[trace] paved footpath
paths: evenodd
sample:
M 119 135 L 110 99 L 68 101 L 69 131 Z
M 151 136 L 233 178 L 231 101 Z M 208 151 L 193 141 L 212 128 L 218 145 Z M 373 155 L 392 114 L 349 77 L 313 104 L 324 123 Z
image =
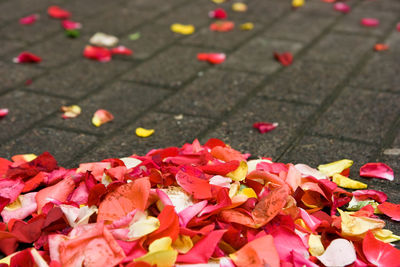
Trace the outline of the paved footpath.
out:
M 277 161 L 306 163 L 312 166 L 345 158 L 355 160 L 351 176 L 365 182 L 358 175 L 358 169 L 362 164 L 373 161 L 383 161 L 395 169 L 396 181 L 368 180 L 372 188 L 387 191 L 392 202 L 400 203 L 400 157 L 394 148 L 400 148 L 400 32 L 396 31 L 396 25 L 400 20 L 400 0 L 349 0 L 352 10 L 348 15 L 334 11 L 331 5 L 318 0 L 307 0 L 305 6 L 293 11 L 288 0 L 247 0 L 249 10 L 244 13 L 231 12 L 231 1 L 221 5 L 229 11 L 229 18 L 238 25 L 245 22 L 253 22 L 255 27 L 251 32 L 237 29 L 227 33 L 212 33 L 208 28 L 211 20 L 206 14 L 218 6 L 208 0 L 35 0 L 0 0 L 0 108 L 9 108 L 10 114 L 0 121 L 0 156 L 10 158 L 13 154 L 51 152 L 63 166 L 76 167 L 79 162 L 144 153 L 153 148 L 182 145 L 197 138 L 202 142 L 211 137 L 221 138 L 239 151 L 251 153 L 253 157 L 268 156 Z M 134 50 L 133 57 L 118 57 L 107 63 L 100 63 L 83 58 L 82 52 L 90 37 L 98 31 L 118 36 L 122 44 Z M 80 38 L 70 39 L 65 36 L 58 22 L 47 17 L 46 10 L 51 4 L 56 4 L 72 12 L 72 19 L 84 24 Z M 196 56 L 200 52 L 225 52 L 228 58 L 223 64 L 216 66 L 197 61 Z M 39 54 L 44 60 L 38 65 L 14 64 L 11 59 L 24 50 Z M 114 121 L 97 128 L 90 123 L 92 115 L 99 108 L 108 109 L 115 117 Z M 65 120 L 61 118 L 60 106 L 70 104 L 79 104 L 84 112 L 77 119 Z M 196 25 L 196 33 L 187 36 L 175 34 L 168 29 L 174 22 Z M 251 125 L 257 121 L 279 122 L 279 128 L 266 134 L 259 134 Z M 294 64 L 285 68 L 274 60 L 272 53 L 289 51 L 294 54 Z M 31 26 L 21 26 L 17 19 L 33 13 L 41 13 L 41 19 Z M 155 128 L 155 135 L 144 139 L 137 137 L 134 132 L 137 127 Z M 365 17 L 380 18 L 380 27 L 367 28 L 360 25 L 360 19 Z M 375 43 L 387 43 L 390 47 L 389 51 L 373 52 Z M 136 32 L 141 32 L 141 39 L 134 41 L 127 36 Z M 34 81 L 29 85 L 24 84 L 30 79 Z

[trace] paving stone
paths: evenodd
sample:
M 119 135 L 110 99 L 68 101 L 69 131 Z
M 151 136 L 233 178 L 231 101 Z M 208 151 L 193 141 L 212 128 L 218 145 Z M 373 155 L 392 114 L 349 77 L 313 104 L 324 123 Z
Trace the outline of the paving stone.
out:
M 98 18 L 102 15 L 100 14 L 113 9 L 116 13 L 122 5 L 122 0 L 115 0 L 111 1 L 107 0 L 91 0 L 79 1 L 61 0 L 57 0 L 57 5 L 71 12 L 72 16 L 71 18 L 72 20 L 81 22 L 83 25 L 83 31 L 85 28 L 85 23 L 92 17 L 96 17 Z
M 300 41 L 306 43 L 310 42 L 327 28 L 331 24 L 333 23 L 337 16 L 317 13 L 312 12 L 307 9 L 309 5 L 307 4 L 304 8 L 304 12 L 302 7 L 300 9 L 290 13 L 287 17 L 283 18 L 280 22 L 275 24 L 270 28 L 266 32 L 267 36 L 292 40 Z
M 387 42 L 390 47 L 390 50 L 379 53 L 375 53 L 370 61 L 363 68 L 358 76 L 350 82 L 352 85 L 358 87 L 375 89 L 380 90 L 387 90 L 395 92 L 400 92 L 400 77 L 398 74 L 400 71 L 400 65 L 398 64 L 398 60 L 400 57 L 400 38 L 397 36 L 399 32 L 394 32 L 393 36 Z
M 84 48 L 87 43 L 86 41 L 80 38 L 75 39 L 66 37 L 63 33 L 58 33 L 53 37 L 43 41 L 35 45 L 29 47 L 29 51 L 41 57 L 43 59 L 40 63 L 40 67 L 52 67 L 59 66 L 78 58 L 82 58 L 82 53 Z M 11 61 L 14 55 L 10 55 L 7 59 Z
M 113 61 L 102 63 L 82 58 L 62 68 L 56 69 L 44 76 L 33 82 L 28 88 L 38 91 L 45 92 L 56 95 L 74 98 L 79 98 L 101 86 L 115 76 L 128 70 L 131 68 L 132 64 L 127 62 Z
M 8 129 L 6 130 L 0 131 L 0 140 L 4 141 L 11 138 L 22 131 L 56 110 L 59 109 L 62 104 L 65 104 L 65 101 L 56 98 L 44 96 L 39 96 L 35 94 L 18 90 L 13 92 L 12 92 L 5 95 L 0 98 L 0 106 L 9 109 L 9 114 L 4 118 L 0 120 L 0 129 Z
M 396 20 L 399 12 L 389 11 L 382 11 L 375 9 L 360 9 L 356 8 L 356 9 L 346 15 L 333 29 L 353 33 L 359 33 L 371 35 L 380 35 L 384 34 L 387 30 L 391 28 Z M 367 27 L 363 26 L 360 22 L 362 18 L 374 18 L 379 19 L 380 23 L 378 27 Z
M 17 64 L 10 62 L 11 63 L 0 62 L 0 92 L 13 87 L 18 86 L 22 84 L 27 80 L 33 77 L 38 75 L 44 71 L 36 65 L 30 64 Z
M 1 16 L 0 17 L 0 24 L 7 22 L 12 23 L 18 23 L 19 18 L 35 13 L 39 12 L 43 10 L 47 10 L 47 6 L 54 1 L 50 0 L 35 1 L 33 5 L 31 0 L 16 0 L 14 1 L 4 1 L 0 3 Z
M 147 114 L 127 128 L 120 131 L 120 133 L 110 138 L 102 145 L 97 147 L 92 151 L 88 152 L 80 162 L 85 162 L 98 161 L 106 158 L 115 157 L 119 158 L 128 156 L 134 154 L 143 155 L 152 149 L 171 146 L 180 146 L 187 142 L 193 142 L 199 132 L 205 130 L 212 121 L 208 119 L 190 116 L 186 116 L 181 120 L 175 120 L 174 115 L 151 112 Z M 135 135 L 135 129 L 138 127 L 142 127 L 150 129 L 155 129 L 155 133 L 151 136 L 146 138 L 140 138 Z
M 263 74 L 270 74 L 278 69 L 282 65 L 274 59 L 274 52 L 285 52 L 289 51 L 295 55 L 303 46 L 302 44 L 298 42 L 272 39 L 266 36 L 260 36 L 253 39 L 244 45 L 232 54 L 228 56 L 226 62 L 221 66 L 239 70 L 251 71 Z
M 134 51 L 133 59 L 145 59 L 151 56 L 156 52 L 161 49 L 169 45 L 182 38 L 183 36 L 175 34 L 170 31 L 170 25 L 162 25 L 154 23 L 145 25 L 136 31 L 131 32 L 125 37 L 121 38 L 120 43 Z M 129 34 L 135 33 L 139 32 L 141 36 L 138 40 L 133 41 L 129 39 Z
M 127 123 L 146 109 L 157 103 L 168 94 L 168 91 L 161 89 L 131 83 L 121 82 L 116 82 L 83 101 L 78 103 L 82 110 L 82 114 L 78 117 L 74 119 L 69 119 L 65 120 L 61 119 L 61 112 L 45 123 L 50 126 L 55 125 L 64 128 L 71 128 L 99 134 L 108 134 L 112 131 L 114 131 Z M 112 113 L 115 119 L 111 122 L 98 127 L 93 126 L 91 122 L 92 117 L 97 109 L 105 109 Z
M 244 31 L 239 29 L 240 23 L 237 24 L 234 30 L 227 32 L 219 32 L 211 31 L 208 26 L 201 29 L 194 34 L 183 40 L 182 43 L 194 45 L 219 49 L 230 50 L 234 48 L 254 34 L 254 32 L 263 27 L 259 24 L 255 24 L 254 29 L 250 31 Z
M 332 32 L 321 40 L 306 53 L 305 58 L 321 62 L 334 63 L 339 63 L 345 67 L 354 66 L 361 58 L 367 51 L 371 51 L 377 39 L 373 37 L 358 36 Z
M 163 0 L 137 0 L 133 1 L 129 0 L 126 0 L 125 3 L 126 7 L 132 9 L 142 10 L 147 11 L 152 11 L 157 10 L 157 12 L 163 12 L 167 11 L 180 3 L 183 4 L 189 0 L 171 0 L 167 1 Z
M 207 65 L 203 62 L 198 62 L 196 58 L 197 57 L 197 53 L 204 52 L 203 49 L 178 46 L 174 46 L 172 47 L 146 62 L 140 65 L 139 67 L 123 76 L 123 79 L 127 80 L 131 80 L 168 87 L 179 87 L 184 82 L 188 80 Z
M 2 39 L 2 43 L 1 44 L 2 46 L 0 50 L 0 56 L 6 55 L 17 50 L 22 50 L 22 48 L 26 45 L 24 42 L 16 40 L 4 39 Z
M 43 15 L 44 10 L 40 15 L 40 19 L 33 24 L 29 25 L 23 25 L 19 24 L 18 19 L 14 22 L 1 29 L 0 32 L 1 36 L 8 39 L 22 41 L 28 43 L 33 43 L 41 40 L 47 37 L 51 36 L 51 34 L 64 31 L 61 26 L 60 20 L 53 19 L 47 16 L 45 12 Z
M 400 107 L 398 104 L 400 100 L 400 96 L 391 94 L 374 91 L 367 91 L 350 87 L 345 89 L 341 95 L 328 109 L 319 120 L 314 130 L 319 133 L 328 134 L 336 136 L 342 136 L 375 143 L 380 143 L 386 132 L 400 112 Z
M 159 109 L 163 111 L 173 111 L 171 112 L 212 117 L 218 117 L 224 112 L 228 112 L 236 103 L 253 89 L 264 78 L 260 75 L 252 75 L 238 72 L 226 71 L 214 69 L 210 69 L 177 94 L 163 102 Z
M 357 10 L 362 10 L 369 9 L 383 11 L 389 11 L 391 12 L 396 11 L 400 11 L 400 2 L 396 0 L 384 0 L 382 1 L 370 0 L 368 1 L 363 1 L 358 5 Z
M 14 155 L 19 154 L 33 153 L 38 155 L 46 151 L 50 152 L 56 159 L 61 166 L 66 167 L 78 167 L 78 164 L 68 165 L 66 164 L 73 159 L 76 154 L 83 150 L 96 141 L 96 138 L 92 136 L 47 128 L 36 128 L 16 139 L 6 143 L 0 146 L 0 157 L 9 158 Z
M 298 101 L 311 104 L 320 104 L 347 75 L 347 70 L 340 65 L 323 64 L 311 61 L 298 61 L 283 71 L 258 94 L 264 96 L 292 101 Z
M 294 149 L 284 154 L 280 161 L 282 162 L 303 163 L 316 168 L 318 165 L 332 162 L 343 159 L 350 159 L 354 161 L 353 165 L 350 169 L 350 176 L 359 179 L 361 182 L 363 178 L 359 178 L 359 168 L 370 160 L 372 156 L 376 151 L 376 146 L 368 145 L 362 143 L 358 143 L 324 137 L 312 136 L 305 136 L 294 148 Z
M 253 157 L 259 157 L 263 156 L 276 158 L 281 154 L 289 143 L 290 139 L 294 136 L 296 131 L 313 110 L 313 106 L 301 105 L 271 100 L 267 100 L 261 97 L 252 97 L 250 101 L 228 119 L 223 121 L 216 129 L 209 133 L 201 140 L 204 142 L 210 138 L 219 138 L 241 152 L 251 153 Z M 256 122 L 278 122 L 279 126 L 274 130 L 265 134 L 261 134 L 251 126 Z

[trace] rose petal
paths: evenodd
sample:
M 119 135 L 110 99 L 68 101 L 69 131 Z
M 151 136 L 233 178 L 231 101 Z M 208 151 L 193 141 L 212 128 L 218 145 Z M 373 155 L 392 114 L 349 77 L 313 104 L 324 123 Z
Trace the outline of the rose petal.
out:
M 352 216 L 346 212 L 339 210 L 339 212 L 341 216 L 341 224 L 342 234 L 348 236 L 361 236 L 363 235 L 370 230 L 378 229 L 382 229 L 385 225 L 385 222 L 381 220 L 372 218 Z
M 82 27 L 81 23 L 69 20 L 63 20 L 61 23 L 62 27 L 66 30 L 72 30 L 81 29 Z
M 188 193 L 192 195 L 196 199 L 207 199 L 212 197 L 211 189 L 211 185 L 205 180 L 201 179 L 189 174 L 182 171 L 179 171 L 176 175 L 176 180 L 179 185 Z
M 400 250 L 399 250 L 392 246 L 376 239 L 373 235 L 371 231 L 368 231 L 366 235 L 363 240 L 363 252 L 368 261 L 377 266 L 398 266 L 398 260 L 400 257 Z
M 382 203 L 386 201 L 387 199 L 387 195 L 383 192 L 377 190 L 373 190 L 369 189 L 370 190 L 359 190 L 352 192 L 353 196 L 358 200 L 364 200 L 371 199 L 375 200 L 380 203 Z
M 337 239 L 333 240 L 322 255 L 316 257 L 326 266 L 345 266 L 353 263 L 357 258 L 355 249 L 352 243 L 347 240 L 342 238 Z
M 318 166 L 318 170 L 326 175 L 330 177 L 337 173 L 339 173 L 339 174 L 343 172 L 343 170 L 350 168 L 352 166 L 353 162 L 352 160 L 344 159 L 342 160 L 341 160 L 326 164 Z
M 2 108 L 4 109 L 0 109 L 0 119 L 6 117 L 8 115 L 9 111 L 7 108 Z
M 292 6 L 293 8 L 297 8 L 302 6 L 306 3 L 305 2 L 304 0 L 292 0 Z
M 261 134 L 266 133 L 271 131 L 275 129 L 279 124 L 276 122 L 272 123 L 266 122 L 257 122 L 253 124 L 253 128 L 257 129 Z
M 142 137 L 145 138 L 150 136 L 156 131 L 153 129 L 147 129 L 139 127 L 140 128 L 136 128 L 135 132 L 138 137 Z
M 81 108 L 77 105 L 73 105 L 69 106 L 63 106 L 61 107 L 61 111 L 65 113 L 62 116 L 63 119 L 75 118 L 81 114 Z
M 19 22 L 20 24 L 25 25 L 30 25 L 34 23 L 38 20 L 40 16 L 37 14 L 33 14 L 28 16 L 27 16 L 20 19 Z
M 13 59 L 14 64 L 15 63 L 37 63 L 41 62 L 42 59 L 38 56 L 32 53 L 28 52 L 23 52 Z
M 244 31 L 248 31 L 253 29 L 254 28 L 254 24 L 250 22 L 246 22 L 248 23 L 244 23 L 240 25 L 240 29 Z
M 361 25 L 365 26 L 366 27 L 375 27 L 379 26 L 380 23 L 378 19 L 372 18 L 365 18 L 361 19 Z
M 345 13 L 345 14 L 350 12 L 351 10 L 350 6 L 345 3 L 341 2 L 339 2 L 334 4 L 334 10 L 339 11 L 337 12 Z
M 203 200 L 186 208 L 180 212 L 179 211 L 178 217 L 179 215 L 179 221 L 181 226 L 186 227 L 190 220 L 198 214 L 206 207 L 207 203 L 207 201 L 205 200 Z
M 274 54 L 274 58 L 280 62 L 283 66 L 288 66 L 292 64 L 293 60 L 293 56 L 290 52 L 280 53 L 275 52 Z
M 211 24 L 209 28 L 210 28 L 211 31 L 223 32 L 227 32 L 233 30 L 235 25 L 234 22 L 230 21 L 218 21 L 216 22 Z
M 23 220 L 37 210 L 37 204 L 35 198 L 35 197 L 37 193 L 36 192 L 32 192 L 24 195 L 20 195 L 17 200 L 10 204 L 5 207 L 1 213 L 4 222 L 8 223 L 11 219 L 18 219 Z
M 107 62 L 111 60 L 111 51 L 106 48 L 93 46 L 87 45 L 84 50 L 83 52 L 83 56 L 90 59 L 96 60 L 102 62 Z
M 226 58 L 226 55 L 223 53 L 199 53 L 197 56 L 198 60 L 201 61 L 207 61 L 212 64 L 220 64 L 224 62 Z
M 374 47 L 374 51 L 384 51 L 389 50 L 389 46 L 385 44 L 377 43 L 379 44 L 375 44 Z
M 98 109 L 94 114 L 92 120 L 92 124 L 97 127 L 98 127 L 113 120 L 114 118 L 114 117 L 109 111 L 102 109 Z
M 89 41 L 89 43 L 95 46 L 106 47 L 111 47 L 116 46 L 119 40 L 118 38 L 112 35 L 110 35 L 100 32 L 98 32 L 92 36 Z
M 246 4 L 245 3 L 237 2 L 238 3 L 233 3 L 232 6 L 232 10 L 236 12 L 243 12 L 247 11 L 248 8 Z
M 389 202 L 385 202 L 379 205 L 378 204 L 378 209 L 383 213 L 388 216 L 392 218 L 391 219 L 396 221 L 400 221 L 400 204 L 394 204 Z
M 363 189 L 368 187 L 368 185 L 364 183 L 354 180 L 342 175 L 336 173 L 336 174 L 333 175 L 332 180 L 335 183 L 339 186 L 343 188 L 354 189 Z
M 126 55 L 128 56 L 133 54 L 133 51 L 124 46 L 119 46 L 114 48 L 113 48 L 110 50 L 112 55 Z
M 184 35 L 189 35 L 194 33 L 195 29 L 195 27 L 194 26 L 190 24 L 186 25 L 177 23 L 173 23 L 170 28 L 173 32 Z
M 71 15 L 71 13 L 66 10 L 63 9 L 58 6 L 50 6 L 47 11 L 48 15 L 53 18 L 60 19 L 68 19 Z
M 367 163 L 360 168 L 360 176 L 362 177 L 366 177 L 379 178 L 388 180 L 393 181 L 394 179 L 394 173 L 392 169 L 387 165 L 383 163 Z
M 218 8 L 214 10 L 209 12 L 208 14 L 210 18 L 221 19 L 226 19 L 227 17 L 228 16 L 226 11 L 222 8 Z

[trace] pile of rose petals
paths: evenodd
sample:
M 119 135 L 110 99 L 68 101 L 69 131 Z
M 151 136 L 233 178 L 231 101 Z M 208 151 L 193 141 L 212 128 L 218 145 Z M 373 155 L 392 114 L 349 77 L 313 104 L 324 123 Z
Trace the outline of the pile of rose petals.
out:
M 183 146 L 152 150 L 144 156 L 133 155 L 129 157 L 106 159 L 100 162 L 82 163 L 75 169 L 62 169 L 48 152 L 38 155 L 15 155 L 11 161 L 0 157 L 0 206 L 2 221 L 0 225 L 0 250 L 7 256 L 0 261 L 1 266 L 165 266 L 206 263 L 227 267 L 242 266 L 397 266 L 400 251 L 389 244 L 400 239 L 385 227 L 385 222 L 374 214 L 383 213 L 399 221 L 400 209 L 398 204 L 388 203 L 386 193 L 370 189 L 347 192 L 332 181 L 334 175 L 346 177 L 353 162 L 346 159 L 312 168 L 304 164 L 276 163 L 267 158 L 248 160 L 249 154 L 243 154 L 217 139 L 211 139 L 203 146 L 196 140 Z M 393 180 L 393 172 L 390 167 L 382 163 L 368 163 L 361 168 L 361 176 Z

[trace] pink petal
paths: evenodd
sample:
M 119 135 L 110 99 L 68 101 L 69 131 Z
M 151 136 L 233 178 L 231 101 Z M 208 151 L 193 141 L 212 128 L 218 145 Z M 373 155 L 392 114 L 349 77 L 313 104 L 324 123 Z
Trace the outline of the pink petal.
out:
M 19 179 L 15 180 L 9 179 L 1 179 L 0 182 L 0 196 L 4 198 L 10 199 L 10 203 L 14 202 L 22 191 L 24 187 L 24 182 Z
M 303 257 L 308 258 L 309 254 L 307 249 L 304 245 L 300 237 L 293 231 L 286 227 L 280 226 L 272 228 L 275 229 L 270 233 L 273 237 L 274 244 L 277 251 L 281 260 L 286 261 L 290 261 L 291 257 L 292 257 L 291 252 L 294 250 L 302 255 Z
M 13 59 L 13 62 L 18 63 L 37 63 L 41 62 L 41 58 L 38 56 L 32 53 L 28 52 L 21 52 L 17 57 Z
M 8 115 L 9 111 L 7 108 L 3 108 L 5 109 L 0 109 L 0 118 L 3 118 Z
M 316 257 L 326 266 L 345 266 L 353 263 L 357 258 L 355 249 L 352 243 L 344 238 L 339 238 L 332 241 L 321 256 Z
M 360 168 L 360 176 L 363 177 L 368 177 L 386 179 L 392 181 L 394 180 L 394 173 L 392 169 L 387 165 L 383 163 L 367 163 Z
M 342 13 L 349 13 L 351 9 L 350 6 L 342 2 L 339 2 L 334 4 L 334 10 L 335 10 Z
M 108 111 L 104 109 L 98 109 L 94 114 L 92 118 L 92 123 L 97 127 L 98 127 L 113 120 L 114 118 L 114 116 Z
M 379 24 L 380 23 L 378 19 L 372 18 L 365 18 L 361 19 L 361 25 L 365 26 L 366 27 L 377 27 Z
M 72 21 L 70 20 L 63 20 L 61 23 L 63 28 L 66 30 L 71 30 L 80 29 L 82 27 L 81 23 Z
M 202 211 L 205 206 L 206 208 L 206 206 L 208 202 L 205 200 L 204 200 L 188 207 L 183 210 L 178 214 L 179 218 L 180 225 L 183 227 L 187 227 L 186 226 L 190 220 Z
M 382 203 L 386 201 L 387 200 L 387 196 L 384 192 L 376 190 L 369 189 L 367 190 L 357 190 L 353 192 L 352 193 L 354 197 L 358 200 L 362 200 L 371 199 L 375 200 L 380 203 Z
M 388 202 L 381 203 L 383 204 L 378 205 L 378 209 L 386 215 L 390 217 L 391 217 L 391 219 L 396 221 L 400 221 L 400 204 L 395 204 Z
M 11 219 L 18 219 L 23 220 L 37 210 L 37 206 L 36 202 L 35 197 L 37 193 L 33 192 L 34 193 L 29 193 L 22 196 L 21 204 L 21 208 L 13 210 L 9 210 L 5 209 L 1 212 L 1 216 L 2 216 L 4 222 L 8 223 Z
M 292 256 L 292 260 L 293 264 L 294 267 L 318 267 L 318 265 L 304 257 L 305 256 L 295 250 L 292 250 L 291 252 Z
M 27 16 L 20 19 L 19 22 L 20 24 L 25 25 L 29 25 L 35 23 L 38 18 L 39 20 L 39 15 L 37 14 L 34 14 Z
M 257 122 L 253 124 L 253 128 L 257 129 L 261 134 L 266 133 L 271 131 L 278 127 L 278 123 L 276 122 L 272 123 L 266 122 Z
M 391 245 L 383 242 L 375 238 L 370 230 L 366 235 L 363 240 L 363 244 L 362 248 L 365 256 L 369 262 L 378 266 L 398 266 L 400 255 L 400 251 Z
M 169 205 L 173 206 L 173 204 L 168 195 L 164 191 L 157 189 L 156 188 L 156 192 L 159 198 L 164 205 Z
M 300 212 L 300 216 L 306 224 L 308 228 L 309 228 L 313 231 L 314 231 L 321 225 L 322 221 L 316 217 L 308 213 L 304 209 L 300 208 L 299 207 Z

